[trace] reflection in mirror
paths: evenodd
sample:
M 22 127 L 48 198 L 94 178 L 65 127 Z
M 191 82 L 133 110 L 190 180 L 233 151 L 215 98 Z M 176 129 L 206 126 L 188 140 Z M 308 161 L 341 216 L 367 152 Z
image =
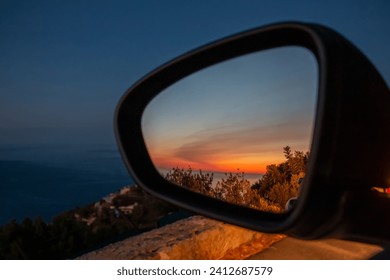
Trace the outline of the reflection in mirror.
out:
M 155 166 L 167 179 L 181 186 L 233 203 L 272 212 L 281 212 L 293 209 L 304 176 L 310 148 L 314 120 L 318 80 L 317 62 L 313 54 L 305 48 L 291 46 L 272 49 L 242 56 L 211 66 L 184 78 L 162 92 L 147 106 L 142 119 L 142 128 L 148 151 Z

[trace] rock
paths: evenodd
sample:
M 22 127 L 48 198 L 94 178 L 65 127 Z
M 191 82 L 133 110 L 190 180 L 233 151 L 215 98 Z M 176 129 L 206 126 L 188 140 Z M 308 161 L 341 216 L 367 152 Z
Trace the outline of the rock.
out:
M 181 220 L 177 222 L 109 245 L 100 249 L 81 256 L 77 259 L 104 259 L 108 260 L 121 259 L 172 259 L 176 260 L 185 259 L 242 259 L 267 248 L 284 237 L 284 235 L 278 234 L 266 234 L 242 228 L 200 216 L 194 216 L 187 219 Z

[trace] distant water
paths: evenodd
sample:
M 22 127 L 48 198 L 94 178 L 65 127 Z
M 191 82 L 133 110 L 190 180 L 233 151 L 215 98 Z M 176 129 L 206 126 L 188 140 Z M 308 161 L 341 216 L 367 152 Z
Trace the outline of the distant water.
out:
M 91 146 L 51 146 L 40 147 L 14 146 L 0 147 L 0 226 L 14 219 L 20 222 L 26 217 L 34 218 L 41 217 L 47 222 L 62 212 L 93 203 L 110 193 L 115 192 L 123 187 L 134 183 L 127 171 L 115 145 L 95 145 Z M 261 178 L 262 174 L 245 174 L 245 178 L 252 184 Z M 214 172 L 214 185 L 220 179 L 225 177 L 224 173 Z M 161 171 L 164 175 L 168 170 Z
M 211 185 L 215 186 L 217 183 L 217 182 L 227 178 L 227 175 L 225 175 L 231 172 L 225 172 L 207 171 L 203 171 L 204 174 L 208 173 L 212 173 L 213 175 L 213 184 Z M 248 173 L 244 173 L 244 178 L 249 181 L 250 184 L 252 185 L 257 182 L 262 178 L 263 174 Z M 160 170 L 159 170 L 161 174 L 165 176 L 170 170 L 170 169 L 161 168 Z M 199 173 L 197 170 L 193 170 L 193 172 L 194 174 Z M 235 173 L 233 172 L 232 172 L 233 174 Z
M 98 145 L 93 147 L 0 147 L 0 225 L 8 222 L 13 219 L 20 221 L 26 217 L 34 218 L 41 217 L 47 221 L 62 212 L 80 206 L 84 206 L 96 201 L 110 193 L 118 190 L 124 186 L 133 183 L 115 146 Z

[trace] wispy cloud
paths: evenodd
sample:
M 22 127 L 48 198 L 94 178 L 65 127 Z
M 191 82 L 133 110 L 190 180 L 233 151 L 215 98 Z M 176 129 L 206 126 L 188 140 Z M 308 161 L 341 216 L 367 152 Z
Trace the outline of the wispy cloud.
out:
M 295 149 L 308 150 L 311 138 L 311 128 L 307 122 L 303 121 L 299 119 L 286 120 L 274 123 L 266 124 L 257 124 L 252 122 L 242 123 L 234 125 L 226 125 L 202 130 L 192 134 L 185 139 L 181 139 L 181 143 L 171 150 L 164 150 L 163 152 L 153 151 L 156 163 L 165 161 L 165 165 L 168 161 L 173 163 L 196 166 L 203 166 L 209 168 L 219 169 L 224 168 L 232 169 L 245 167 L 252 169 L 264 170 L 267 164 L 275 163 L 283 159 L 282 147 L 289 145 Z

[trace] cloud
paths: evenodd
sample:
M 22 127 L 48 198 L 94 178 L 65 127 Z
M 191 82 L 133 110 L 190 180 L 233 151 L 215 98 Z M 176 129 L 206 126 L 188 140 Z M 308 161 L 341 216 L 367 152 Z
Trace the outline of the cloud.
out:
M 291 146 L 295 149 L 299 149 L 308 150 L 310 145 L 311 129 L 308 124 L 299 120 L 287 120 L 282 122 L 264 125 L 257 125 L 253 123 L 249 123 L 232 126 L 226 126 L 213 129 L 209 129 L 203 130 L 191 135 L 190 139 L 172 151 L 172 156 L 184 161 L 210 165 L 224 162 L 241 161 L 256 161 L 261 162 L 283 158 L 282 148 L 287 145 Z M 249 162 L 242 162 L 243 165 Z

